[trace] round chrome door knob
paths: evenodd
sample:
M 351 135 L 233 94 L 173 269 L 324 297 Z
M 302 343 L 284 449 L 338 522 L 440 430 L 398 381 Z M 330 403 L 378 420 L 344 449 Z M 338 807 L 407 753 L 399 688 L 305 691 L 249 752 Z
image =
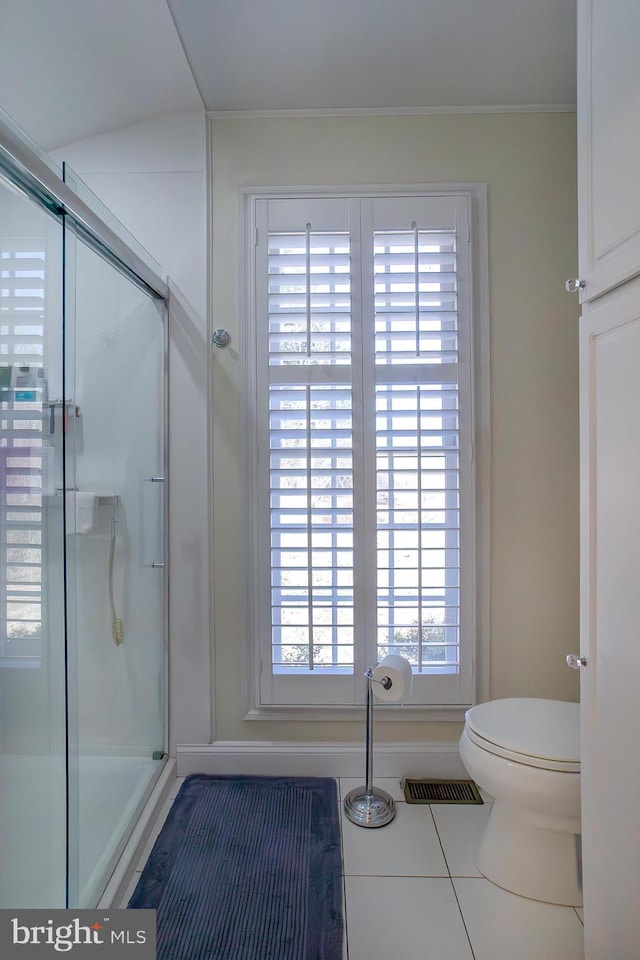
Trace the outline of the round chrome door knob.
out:
M 214 346 L 220 349 L 223 349 L 228 346 L 231 341 L 231 336 L 224 328 L 218 328 L 213 333 L 212 338 L 212 342 Z
M 586 288 L 586 281 L 582 279 L 572 278 L 565 281 L 565 290 L 569 293 L 575 293 Z
M 570 654 L 566 656 L 566 662 L 569 667 L 575 669 L 579 669 L 587 665 L 587 659 L 577 654 Z

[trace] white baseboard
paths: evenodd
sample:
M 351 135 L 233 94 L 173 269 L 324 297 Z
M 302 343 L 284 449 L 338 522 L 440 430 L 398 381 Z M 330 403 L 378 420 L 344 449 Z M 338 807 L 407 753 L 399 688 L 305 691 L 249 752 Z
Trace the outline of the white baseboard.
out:
M 365 746 L 359 743 L 242 741 L 216 741 L 210 744 L 185 744 L 177 746 L 177 777 L 183 777 L 194 773 L 230 775 L 239 774 L 294 776 L 361 777 L 365 774 Z M 427 742 L 423 743 L 381 743 L 374 746 L 374 777 L 422 777 L 467 778 L 467 774 L 461 760 L 456 743 Z

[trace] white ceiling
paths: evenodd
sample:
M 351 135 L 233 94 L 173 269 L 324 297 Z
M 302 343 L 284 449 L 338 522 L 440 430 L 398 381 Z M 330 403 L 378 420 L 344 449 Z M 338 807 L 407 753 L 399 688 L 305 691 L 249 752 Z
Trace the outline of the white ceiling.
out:
M 213 111 L 292 109 L 566 104 L 575 101 L 575 0 L 168 0 L 184 47 L 206 107 Z
M 0 0 L 0 104 L 45 150 L 126 125 L 189 109 L 223 111 L 520 106 L 573 104 L 575 97 L 575 0 L 166 0 Z
M 45 150 L 123 126 L 181 111 L 202 109 L 202 103 L 165 0 L 0 0 L 0 105 Z

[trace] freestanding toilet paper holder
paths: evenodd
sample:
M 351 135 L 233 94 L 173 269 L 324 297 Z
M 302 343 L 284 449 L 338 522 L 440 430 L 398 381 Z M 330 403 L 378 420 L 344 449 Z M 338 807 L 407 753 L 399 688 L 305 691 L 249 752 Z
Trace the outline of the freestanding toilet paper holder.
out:
M 373 785 L 373 700 L 372 683 L 380 683 L 385 690 L 390 690 L 393 681 L 388 677 L 374 678 L 371 666 L 365 673 L 366 687 L 366 784 L 350 791 L 345 798 L 344 805 L 345 814 L 350 821 L 359 826 L 377 828 L 388 824 L 394 819 L 396 812 L 394 801 L 389 794 Z

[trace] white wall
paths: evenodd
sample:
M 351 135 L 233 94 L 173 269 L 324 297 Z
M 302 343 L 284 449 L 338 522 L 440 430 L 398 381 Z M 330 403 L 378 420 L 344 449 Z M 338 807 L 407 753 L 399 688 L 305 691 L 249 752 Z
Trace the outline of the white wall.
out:
M 175 301 L 171 327 L 171 690 L 173 739 L 179 743 L 206 743 L 215 735 L 219 740 L 348 741 L 361 739 L 361 723 L 246 722 L 246 639 L 244 546 L 238 536 L 242 511 L 239 421 L 241 358 L 238 353 L 238 188 L 257 185 L 485 181 L 488 185 L 492 353 L 491 624 L 491 696 L 532 695 L 577 699 L 577 680 L 564 666 L 564 653 L 577 644 L 578 534 L 577 409 L 577 303 L 564 293 L 563 280 L 576 272 L 576 240 L 574 117 L 569 114 L 216 120 L 212 121 L 213 325 L 230 329 L 235 346 L 213 356 L 214 524 L 208 525 L 207 374 L 209 352 L 206 323 L 205 205 L 203 116 L 189 113 L 125 129 L 56 151 L 55 159 L 66 159 L 167 270 L 193 308 Z M 458 723 L 378 723 L 377 738 L 390 741 L 456 741 Z M 216 698 L 211 716 L 209 536 L 214 531 Z
M 170 406 L 170 547 L 169 570 L 170 592 L 170 709 L 172 742 L 207 742 L 211 735 L 209 666 L 211 589 L 210 584 L 208 501 L 208 342 L 206 320 L 206 200 L 204 114 L 187 112 L 132 126 L 63 147 L 51 154 L 57 162 L 65 160 L 163 267 L 169 276 L 172 296 L 169 328 Z
M 488 184 L 491 323 L 491 629 L 482 641 L 490 646 L 491 697 L 527 695 L 577 700 L 578 680 L 564 664 L 564 654 L 578 644 L 578 497 L 577 302 L 565 294 L 562 282 L 576 271 L 575 117 L 569 113 L 399 117 L 233 118 L 211 120 L 213 166 L 212 191 L 213 325 L 227 327 L 237 348 L 239 323 L 239 188 L 250 186 L 321 184 L 399 184 L 482 181 Z M 240 423 L 242 357 L 237 350 L 217 351 L 213 359 L 214 441 L 215 720 L 220 740 L 352 740 L 361 738 L 361 724 L 245 721 L 247 636 L 244 547 L 239 536 L 243 508 Z M 399 741 L 428 740 L 453 742 L 459 736 L 459 723 L 378 723 L 377 739 Z

